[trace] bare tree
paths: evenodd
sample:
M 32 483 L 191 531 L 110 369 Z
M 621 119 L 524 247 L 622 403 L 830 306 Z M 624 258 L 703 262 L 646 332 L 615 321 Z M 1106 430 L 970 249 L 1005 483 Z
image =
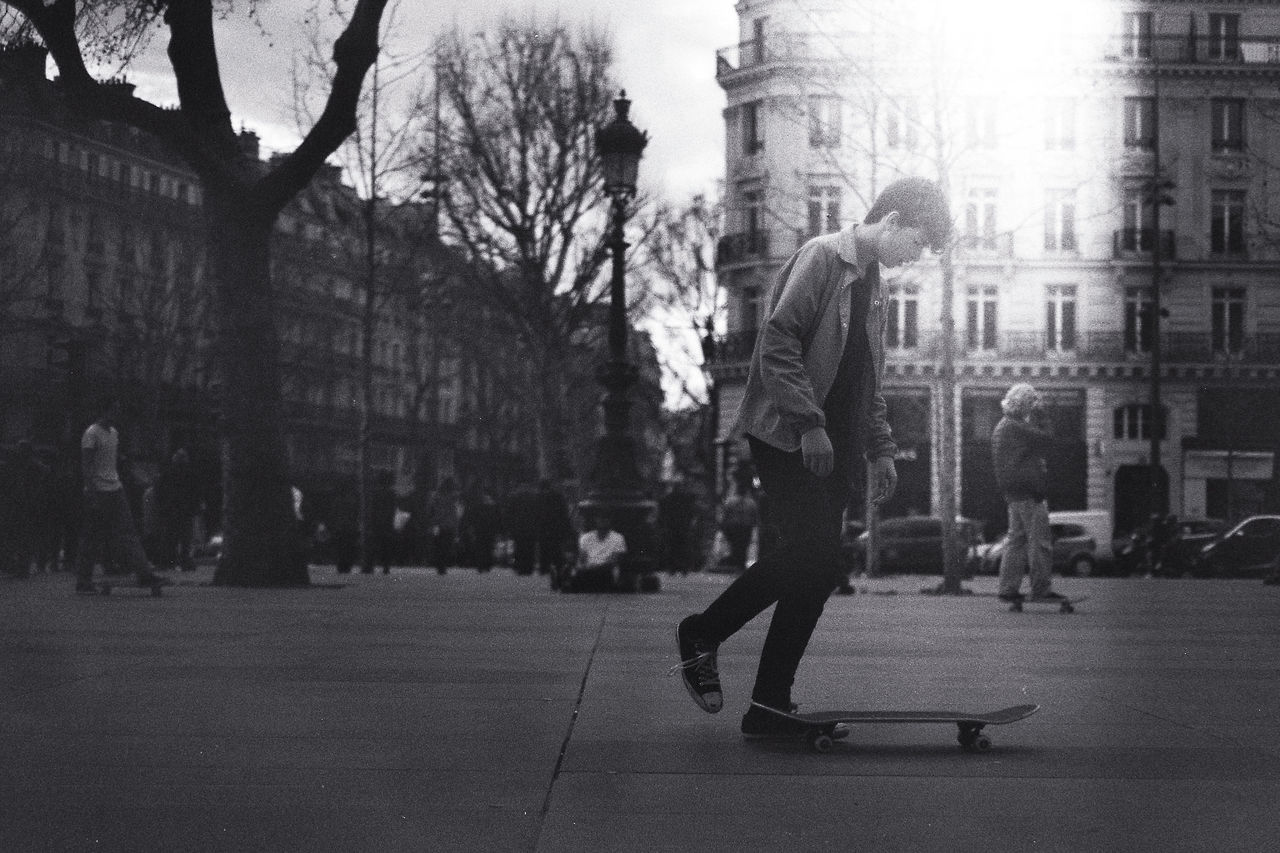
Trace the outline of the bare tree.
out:
M 539 469 L 543 476 L 563 476 L 575 470 L 567 437 L 568 366 L 600 318 L 594 311 L 608 293 L 598 279 L 607 259 L 601 215 L 605 209 L 599 160 L 594 149 L 594 132 L 608 117 L 612 91 L 609 80 L 610 49 L 603 35 L 588 31 L 577 33 L 558 23 L 517 23 L 508 19 L 471 38 L 454 31 L 436 43 L 436 76 L 442 104 L 437 137 L 424 151 L 424 165 L 440 165 L 445 185 L 440 195 L 443 238 L 459 247 L 468 263 L 475 295 L 514 334 L 514 342 L 530 357 L 530 383 L 520 396 L 535 413 Z
M 359 270 L 360 318 L 361 338 L 357 448 L 357 499 L 360 564 L 369 571 L 372 559 L 369 536 L 372 479 L 371 456 L 376 391 L 374 353 L 392 298 L 414 284 L 413 279 L 402 274 L 412 266 L 403 262 L 415 251 L 395 225 L 394 194 L 408 185 L 421 114 L 414 119 L 413 104 L 421 101 L 426 52 L 398 52 L 385 47 L 370 69 L 370 79 L 362 91 L 356 109 L 355 132 L 337 149 L 346 175 L 354 182 L 358 195 L 359 239 L 352 244 L 348 234 L 334 235 L 333 243 L 356 253 L 345 265 Z M 325 30 L 328 26 L 349 27 L 352 20 L 344 2 L 330 0 L 326 9 L 316 9 L 307 17 L 309 50 L 294 69 L 295 114 L 303 128 L 318 122 L 313 89 L 319 82 L 325 92 L 332 90 L 336 69 L 327 59 Z M 385 12 L 384 30 L 390 34 L 397 30 L 400 4 L 392 1 Z
M 34 32 L 49 50 L 59 69 L 62 89 L 70 106 L 85 117 L 132 125 L 166 143 L 200 178 L 204 192 L 208 283 L 212 288 L 216 334 L 215 351 L 222 384 L 220 423 L 223 451 L 225 545 L 217 577 L 219 583 L 250 586 L 307 585 L 307 566 L 296 544 L 280 404 L 279 349 L 270 266 L 271 233 L 278 214 L 355 128 L 357 107 L 366 72 L 378 55 L 380 23 L 386 0 L 356 0 L 348 25 L 333 43 L 334 81 L 323 112 L 297 148 L 268 167 L 243 153 L 231 120 L 217 56 L 216 31 L 220 16 L 254 12 L 226 0 L 104 0 L 92 4 L 70 0 L 1 0 L 18 18 L 6 20 L 10 30 Z M 168 32 L 168 55 L 179 99 L 179 109 L 165 109 L 96 79 L 89 66 L 103 59 L 127 64 L 158 30 Z

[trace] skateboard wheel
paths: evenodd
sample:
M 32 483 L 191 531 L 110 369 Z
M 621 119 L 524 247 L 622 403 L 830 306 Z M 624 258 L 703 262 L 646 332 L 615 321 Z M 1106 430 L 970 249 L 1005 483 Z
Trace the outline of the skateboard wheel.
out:
M 990 750 L 992 746 L 992 742 L 989 737 L 982 735 L 977 737 L 974 743 L 974 747 L 979 751 L 984 752 Z
M 1067 614 L 1074 613 L 1074 608 L 1070 602 L 1063 602 L 1060 608 L 1060 613 Z
M 1018 601 L 1014 601 L 1009 608 L 1010 612 L 1023 612 L 1023 607 L 1022 602 Z
M 832 748 L 833 742 L 831 737 L 824 733 L 820 733 L 810 736 L 810 745 L 816 752 L 823 753 L 829 752 Z

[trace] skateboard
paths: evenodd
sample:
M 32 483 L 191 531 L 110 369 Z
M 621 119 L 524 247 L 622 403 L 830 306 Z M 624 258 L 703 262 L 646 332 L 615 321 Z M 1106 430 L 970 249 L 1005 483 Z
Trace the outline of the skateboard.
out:
M 831 749 L 834 741 L 832 734 L 837 724 L 884 724 L 955 723 L 958 729 L 957 740 L 964 751 L 988 751 L 992 745 L 991 738 L 982 732 L 987 725 L 1004 725 L 1024 719 L 1040 710 L 1038 705 L 1024 704 L 988 712 L 977 713 L 951 710 L 864 711 L 832 711 L 784 715 L 809 727 L 803 737 L 814 751 L 825 753 Z
M 1079 597 L 1059 599 L 1039 599 L 1032 597 L 1023 597 L 1010 603 L 1009 612 L 1023 612 L 1025 605 L 1035 605 L 1056 606 L 1060 613 L 1066 614 L 1075 613 L 1074 605 L 1083 601 L 1087 600 L 1088 596 L 1079 596 Z
M 165 583 L 142 583 L 126 578 L 116 580 L 104 580 L 95 584 L 95 590 L 92 594 L 84 591 L 77 591 L 81 595 L 93 594 L 105 596 L 110 596 L 114 588 L 123 588 L 148 590 L 152 597 L 162 597 Z

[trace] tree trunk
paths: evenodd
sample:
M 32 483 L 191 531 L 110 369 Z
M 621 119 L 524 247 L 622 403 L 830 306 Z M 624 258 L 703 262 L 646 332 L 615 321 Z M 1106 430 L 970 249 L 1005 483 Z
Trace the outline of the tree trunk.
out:
M 283 430 L 279 386 L 279 343 L 275 322 L 275 293 L 271 283 L 270 244 L 274 217 L 244 197 L 226 197 L 212 189 L 206 189 L 207 251 L 217 332 L 216 357 L 222 385 L 219 425 L 222 438 L 224 549 L 215 578 L 217 584 L 258 587 L 308 586 L 308 568 L 295 520 Z

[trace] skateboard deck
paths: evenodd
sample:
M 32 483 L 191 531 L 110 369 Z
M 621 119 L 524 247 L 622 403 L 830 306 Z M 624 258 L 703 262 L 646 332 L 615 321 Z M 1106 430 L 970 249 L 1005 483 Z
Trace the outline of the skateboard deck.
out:
M 1080 596 L 1072 598 L 1056 599 L 1038 599 L 1031 597 L 1024 597 L 1011 603 L 1009 608 L 1010 612 L 1023 612 L 1026 605 L 1035 605 L 1057 607 L 1060 613 L 1069 614 L 1075 611 L 1074 605 L 1088 599 L 1088 596 Z
M 833 744 L 832 732 L 837 724 L 890 724 L 953 723 L 957 725 L 957 741 L 965 751 L 985 751 L 991 748 L 992 740 L 982 731 L 986 726 L 1009 724 L 1029 717 L 1040 709 L 1038 705 L 1024 704 L 987 712 L 974 712 L 951 710 L 867 710 L 863 711 L 841 710 L 785 715 L 810 727 L 803 737 L 816 752 L 828 752 Z
M 78 594 L 85 595 L 90 594 L 106 596 L 111 595 L 113 590 L 119 588 L 148 591 L 152 597 L 162 597 L 165 584 L 139 583 L 129 579 L 121 579 L 119 580 L 106 580 L 97 582 L 93 593 L 78 590 Z

